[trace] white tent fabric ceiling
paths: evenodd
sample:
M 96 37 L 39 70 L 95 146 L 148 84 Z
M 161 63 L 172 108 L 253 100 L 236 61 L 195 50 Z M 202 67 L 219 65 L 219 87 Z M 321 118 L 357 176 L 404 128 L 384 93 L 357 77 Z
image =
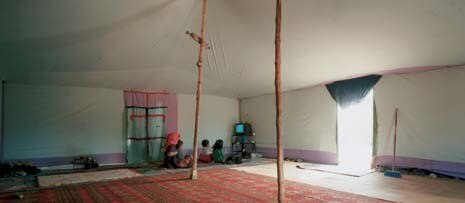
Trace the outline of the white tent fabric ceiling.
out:
M 122 89 L 157 89 L 180 93 L 194 93 L 195 89 L 198 46 L 184 33 L 187 29 L 198 33 L 200 26 L 200 1 L 188 0 L 141 0 L 136 3 L 122 0 L 83 1 L 61 0 L 44 0 L 40 1 L 1 1 L 0 6 L 0 55 L 1 77 L 9 81 L 32 84 L 68 85 Z M 348 77 L 400 68 L 460 64 L 465 63 L 465 1 L 460 0 L 286 0 L 283 6 L 283 85 L 285 90 L 301 88 Z M 265 94 L 273 92 L 274 68 L 274 2 L 269 0 L 209 0 L 207 8 L 207 40 L 212 49 L 207 51 L 204 90 L 207 94 L 241 98 Z

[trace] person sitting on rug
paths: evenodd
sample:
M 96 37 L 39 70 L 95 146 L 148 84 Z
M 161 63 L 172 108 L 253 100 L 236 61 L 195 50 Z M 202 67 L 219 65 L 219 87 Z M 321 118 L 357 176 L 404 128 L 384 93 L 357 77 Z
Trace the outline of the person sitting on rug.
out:
M 176 145 L 180 139 L 180 134 L 176 132 L 172 133 L 169 133 L 166 138 L 165 149 L 169 146 L 172 145 Z
M 224 159 L 223 142 L 224 144 L 223 140 L 219 139 L 220 140 L 217 140 L 213 146 L 213 151 L 212 155 L 214 163 L 225 163 L 224 160 L 226 159 Z
M 177 144 L 172 144 L 168 145 L 168 146 L 165 153 L 165 160 L 164 160 L 166 168 L 186 168 L 190 167 L 192 161 L 192 157 L 189 155 L 184 156 L 182 152 L 183 146 L 183 141 L 179 140 Z
M 178 161 L 177 154 L 178 156 L 178 151 L 176 146 L 178 146 L 175 144 L 169 144 L 166 148 L 164 161 L 165 167 L 170 168 L 180 168 L 180 166 L 178 165 Z
M 213 159 L 211 149 L 209 144 L 209 140 L 205 139 L 203 139 L 201 145 L 202 143 L 202 149 L 199 156 L 199 161 L 210 163 Z
M 186 168 L 190 167 L 190 166 L 192 162 L 192 157 L 190 155 L 186 155 L 184 156 L 182 151 L 183 149 L 183 141 L 181 140 L 179 140 L 176 146 L 177 152 L 177 157 L 178 161 L 177 163 L 180 168 Z

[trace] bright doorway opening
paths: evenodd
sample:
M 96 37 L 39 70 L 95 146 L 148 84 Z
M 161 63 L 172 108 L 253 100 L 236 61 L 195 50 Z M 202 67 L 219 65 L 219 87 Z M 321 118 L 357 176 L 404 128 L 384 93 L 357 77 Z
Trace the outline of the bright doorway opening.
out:
M 373 109 L 374 105 L 373 90 L 371 90 L 360 102 L 352 104 L 348 106 L 342 107 L 338 105 L 337 112 L 338 155 L 338 165 L 345 168 L 356 169 L 360 169 L 362 170 L 371 168 L 372 153 L 373 147 Z

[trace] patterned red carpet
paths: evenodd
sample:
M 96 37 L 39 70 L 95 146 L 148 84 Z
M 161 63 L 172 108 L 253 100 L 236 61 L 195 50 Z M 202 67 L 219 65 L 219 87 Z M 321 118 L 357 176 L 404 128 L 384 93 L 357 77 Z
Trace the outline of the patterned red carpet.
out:
M 93 183 L 89 184 L 73 185 L 25 193 L 23 201 L 28 202 L 276 202 L 276 197 L 277 193 L 276 182 L 274 178 L 247 173 L 229 169 L 216 169 L 212 170 L 199 171 L 199 179 L 194 181 L 188 180 L 188 173 L 183 173 L 143 177 L 114 181 Z M 286 182 L 286 197 L 289 202 L 385 202 L 385 201 L 369 197 L 334 191 L 329 189 L 293 182 Z M 5 201 L 12 201 L 10 195 L 0 195 L 0 202 Z

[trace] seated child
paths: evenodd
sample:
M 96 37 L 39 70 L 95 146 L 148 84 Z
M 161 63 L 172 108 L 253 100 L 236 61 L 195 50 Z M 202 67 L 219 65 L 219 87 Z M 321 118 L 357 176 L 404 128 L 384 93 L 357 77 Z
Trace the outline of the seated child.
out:
M 217 140 L 213 146 L 213 154 L 212 152 L 213 157 L 213 161 L 216 163 L 224 163 L 224 159 L 223 144 L 223 140 L 219 139 L 220 140 Z
M 199 156 L 199 160 L 203 162 L 212 162 L 213 159 L 211 149 L 209 145 L 209 140 L 205 139 L 203 139 L 201 145 L 202 143 L 202 149 Z
M 177 152 L 178 166 L 181 168 L 186 168 L 190 167 L 190 166 L 192 162 L 192 157 L 190 155 L 186 155 L 184 156 L 182 151 L 183 149 L 183 141 L 181 140 L 179 140 L 176 146 L 178 153 Z
M 176 145 L 176 148 L 178 153 L 177 154 L 177 158 L 181 160 L 182 159 L 184 159 L 183 148 L 183 141 L 181 140 L 180 139 Z

